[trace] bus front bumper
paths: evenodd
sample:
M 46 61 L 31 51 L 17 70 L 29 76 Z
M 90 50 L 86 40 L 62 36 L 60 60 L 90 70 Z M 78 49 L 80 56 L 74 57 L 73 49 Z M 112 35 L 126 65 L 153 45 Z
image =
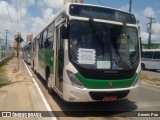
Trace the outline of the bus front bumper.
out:
M 133 86 L 126 88 L 109 89 L 92 89 L 82 88 L 84 89 L 79 88 L 67 83 L 63 82 L 63 98 L 65 101 L 72 102 L 90 102 L 99 101 L 103 101 L 104 98 L 108 96 L 116 96 L 118 99 L 123 98 L 124 98 L 124 96 L 128 95 L 129 91 L 137 87 L 138 87 L 139 84 L 138 84 L 135 86 Z

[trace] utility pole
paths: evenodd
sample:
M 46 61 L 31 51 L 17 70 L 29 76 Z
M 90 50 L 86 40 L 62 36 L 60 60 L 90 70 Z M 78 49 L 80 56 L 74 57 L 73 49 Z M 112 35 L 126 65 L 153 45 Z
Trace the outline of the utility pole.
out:
M 21 35 L 19 31 L 18 34 L 18 43 L 17 41 L 18 45 L 18 49 L 17 53 L 19 54 L 17 54 L 18 60 L 18 72 L 19 70 L 20 58 L 20 41 Z
M 132 8 L 132 0 L 130 0 L 129 8 L 129 12 L 131 12 Z
M 6 49 L 7 51 L 7 47 L 8 37 L 7 39 L 8 35 L 7 37 L 9 30 L 5 30 L 6 32 Z
M 151 47 L 151 35 L 153 34 L 152 29 L 152 24 L 156 22 L 152 20 L 155 20 L 155 18 L 151 17 L 146 17 L 150 20 L 150 22 L 146 24 L 149 25 L 148 31 L 149 35 L 148 44 L 148 49 L 152 48 Z
M 17 43 L 17 51 L 18 65 L 18 71 L 20 67 L 20 45 L 22 41 L 23 43 L 23 39 L 21 37 L 21 33 L 19 31 L 18 34 L 16 34 L 14 38 L 15 38 L 15 40 Z

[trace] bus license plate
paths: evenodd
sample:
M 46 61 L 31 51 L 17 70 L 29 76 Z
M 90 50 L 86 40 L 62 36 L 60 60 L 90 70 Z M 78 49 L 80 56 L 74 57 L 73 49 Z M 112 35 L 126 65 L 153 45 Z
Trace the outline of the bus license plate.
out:
M 104 97 L 103 101 L 106 102 L 113 101 L 117 100 L 117 96 L 107 96 L 105 97 Z

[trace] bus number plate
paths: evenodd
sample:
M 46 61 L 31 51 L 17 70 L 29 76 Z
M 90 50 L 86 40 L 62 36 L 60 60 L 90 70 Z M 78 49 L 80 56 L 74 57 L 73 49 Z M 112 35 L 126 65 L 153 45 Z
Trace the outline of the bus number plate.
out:
M 116 101 L 117 100 L 117 96 L 108 96 L 104 97 L 103 101 L 106 102 L 112 101 Z

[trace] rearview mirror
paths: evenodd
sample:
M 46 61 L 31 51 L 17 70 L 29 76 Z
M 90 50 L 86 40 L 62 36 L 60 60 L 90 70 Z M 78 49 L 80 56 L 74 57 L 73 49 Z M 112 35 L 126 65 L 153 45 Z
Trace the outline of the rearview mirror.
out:
M 67 27 L 63 25 L 61 28 L 61 31 L 62 39 L 68 39 L 68 31 Z

